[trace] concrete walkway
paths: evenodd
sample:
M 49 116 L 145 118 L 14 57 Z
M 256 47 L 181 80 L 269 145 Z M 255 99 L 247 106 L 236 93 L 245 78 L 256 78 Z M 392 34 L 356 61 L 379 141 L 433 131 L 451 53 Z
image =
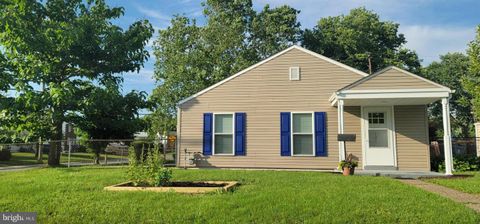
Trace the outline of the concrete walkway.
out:
M 5 172 L 18 171 L 32 169 L 46 167 L 46 165 L 44 164 L 33 164 L 31 165 L 24 165 L 10 166 L 0 167 L 0 172 Z
M 409 171 L 387 170 L 356 170 L 354 175 L 375 176 L 384 176 L 393 178 L 406 179 L 415 179 L 423 177 L 442 177 L 446 175 L 443 173 L 434 172 L 420 171 Z
M 402 179 L 398 181 L 400 181 L 407 184 L 412 185 L 430 192 L 438 194 L 442 196 L 450 199 L 459 203 L 463 203 L 468 207 L 480 213 L 480 196 L 463 192 L 446 187 L 431 183 L 426 182 L 416 179 Z

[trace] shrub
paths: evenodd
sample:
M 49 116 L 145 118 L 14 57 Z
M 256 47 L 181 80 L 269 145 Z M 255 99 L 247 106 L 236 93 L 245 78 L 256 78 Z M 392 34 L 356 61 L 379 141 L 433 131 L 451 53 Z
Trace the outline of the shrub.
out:
M 158 173 L 155 180 L 155 186 L 166 186 L 170 185 L 172 176 L 172 170 L 167 168 L 162 168 Z
M 0 161 L 9 161 L 11 159 L 12 155 L 10 150 L 5 148 L 1 148 L 0 151 Z
M 134 186 L 165 186 L 169 184 L 172 176 L 172 172 L 167 168 L 163 167 L 163 160 L 157 147 L 152 150 L 146 150 L 142 149 L 139 156 L 138 151 L 133 145 L 129 149 L 129 165 L 127 173 L 128 177 L 132 182 Z
M 453 161 L 453 166 L 455 171 L 457 172 L 476 171 L 480 171 L 480 157 L 472 156 L 454 156 Z M 439 167 L 439 171 L 444 171 L 445 169 L 445 163 L 443 160 L 438 167 Z

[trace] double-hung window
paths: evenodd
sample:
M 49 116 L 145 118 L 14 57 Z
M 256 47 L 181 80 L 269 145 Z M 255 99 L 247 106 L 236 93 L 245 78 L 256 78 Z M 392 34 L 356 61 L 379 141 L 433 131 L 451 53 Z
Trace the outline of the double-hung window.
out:
M 291 112 L 292 120 L 291 118 L 292 126 L 292 145 L 291 143 L 292 151 L 292 155 L 301 156 L 315 156 L 314 145 L 314 132 L 313 117 L 313 113 L 307 112 L 306 113 L 302 112 Z
M 214 141 L 213 148 L 213 155 L 234 155 L 234 118 L 233 113 L 215 113 L 214 116 L 213 143 Z

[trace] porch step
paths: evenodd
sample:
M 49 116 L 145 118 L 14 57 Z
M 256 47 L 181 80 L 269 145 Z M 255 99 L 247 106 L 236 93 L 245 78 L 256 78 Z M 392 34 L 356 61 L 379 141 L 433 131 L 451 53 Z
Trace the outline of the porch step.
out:
M 434 177 L 441 177 L 446 176 L 442 173 L 432 172 L 424 171 L 426 172 L 418 171 L 419 172 L 411 171 L 400 171 L 396 170 L 392 171 L 382 170 L 358 170 L 360 171 L 355 171 L 355 175 L 374 176 L 382 176 L 400 179 L 412 179 Z
M 397 167 L 391 166 L 366 166 L 365 165 L 364 170 L 369 170 L 386 171 L 391 171 L 398 170 Z

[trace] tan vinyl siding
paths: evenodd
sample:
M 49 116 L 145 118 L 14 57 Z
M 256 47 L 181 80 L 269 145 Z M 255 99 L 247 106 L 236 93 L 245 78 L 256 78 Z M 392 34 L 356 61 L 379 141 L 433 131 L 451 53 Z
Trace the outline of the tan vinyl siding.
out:
M 351 153 L 355 159 L 358 159 L 358 168 L 362 170 L 363 164 L 362 165 L 363 158 L 362 149 L 362 145 L 361 122 L 361 106 L 347 106 L 344 108 L 347 113 L 344 114 L 345 125 L 344 128 L 344 133 L 349 134 L 356 134 L 356 142 L 346 142 L 346 151 L 347 155 Z
M 203 133 L 203 114 L 207 112 L 246 112 L 246 156 L 221 156 L 215 155 L 201 158 L 198 167 L 263 168 L 281 168 L 336 169 L 338 161 L 338 148 L 337 135 L 338 129 L 337 108 L 330 105 L 329 98 L 333 92 L 363 77 L 358 74 L 297 49 L 292 49 L 284 54 L 222 84 L 182 104 L 180 110 L 178 153 L 179 166 L 185 166 L 185 148 L 190 153 L 202 153 Z M 327 112 L 327 157 L 300 157 L 290 156 L 284 157 L 280 156 L 280 112 Z M 428 141 L 425 106 L 394 106 L 398 165 L 400 170 L 429 170 Z M 347 153 L 351 153 L 362 163 L 361 107 L 357 106 L 346 106 L 344 115 L 345 123 L 345 133 L 357 134 L 356 142 L 346 142 Z M 300 66 L 301 76 L 300 81 L 289 81 L 289 67 Z M 364 164 L 359 164 L 360 170 Z
M 354 87 L 350 88 L 350 90 L 374 90 L 397 89 L 410 89 L 439 88 L 439 87 L 428 82 L 412 76 L 399 71 L 392 68 Z
M 426 112 L 426 106 L 422 105 L 418 106 L 394 106 L 395 122 L 398 166 L 400 170 L 430 171 L 430 163 L 428 139 L 427 117 Z
M 360 75 L 296 49 L 292 49 L 284 54 L 225 83 L 187 102 L 181 106 L 181 138 L 179 147 L 180 151 L 180 166 L 184 166 L 184 157 L 183 150 L 186 149 L 190 152 L 202 152 L 203 112 L 246 112 L 247 127 L 246 142 L 246 156 L 212 156 L 208 158 L 202 158 L 201 166 L 220 167 L 271 168 L 299 168 L 332 169 L 336 168 L 338 160 L 338 144 L 336 137 L 338 128 L 337 123 L 337 108 L 331 106 L 328 99 L 334 91 L 359 79 Z M 280 112 L 294 112 L 296 111 L 315 111 L 327 113 L 327 157 L 280 157 Z M 360 134 L 360 107 L 353 108 L 345 107 L 346 131 Z M 289 81 L 289 68 L 293 66 L 299 66 L 301 71 L 300 81 Z M 360 155 L 361 149 L 361 139 L 357 138 L 357 142 L 348 144 L 348 149 Z

